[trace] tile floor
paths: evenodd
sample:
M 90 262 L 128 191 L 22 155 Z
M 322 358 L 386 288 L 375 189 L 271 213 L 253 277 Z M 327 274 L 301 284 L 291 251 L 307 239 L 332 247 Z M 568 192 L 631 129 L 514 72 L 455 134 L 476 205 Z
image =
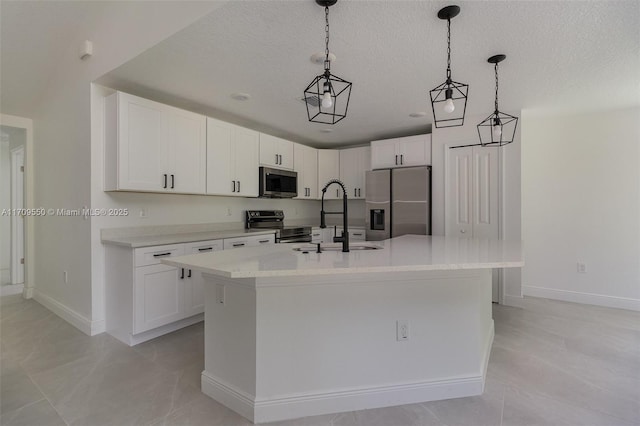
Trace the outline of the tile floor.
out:
M 304 426 L 505 425 L 640 425 L 640 313 L 526 297 L 519 308 L 494 305 L 496 334 L 489 366 L 485 392 L 481 396 L 313 417 L 271 424 L 285 426 Z M 203 327 L 202 323 L 131 348 L 104 334 L 89 338 L 34 301 L 15 296 L 0 297 L 0 425 L 77 425 L 81 426 L 114 425 L 186 425 L 233 426 L 251 423 L 200 393 L 200 373 L 203 368 Z

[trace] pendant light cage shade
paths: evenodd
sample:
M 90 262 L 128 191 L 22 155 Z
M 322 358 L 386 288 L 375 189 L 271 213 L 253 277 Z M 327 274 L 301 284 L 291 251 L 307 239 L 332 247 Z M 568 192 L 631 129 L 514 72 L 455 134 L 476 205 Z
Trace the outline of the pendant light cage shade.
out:
M 512 143 L 515 138 L 516 129 L 517 127 L 518 117 L 513 116 L 499 111 L 495 111 L 477 126 L 479 136 L 481 145 L 485 147 L 500 147 Z
M 346 117 L 351 93 L 352 83 L 329 73 L 327 77 L 326 73 L 318 76 L 308 85 L 304 92 L 304 100 L 306 105 L 309 121 L 324 124 L 335 124 Z M 329 84 L 329 88 L 333 104 L 329 107 L 324 107 L 322 101 L 327 81 Z
M 438 18 L 447 21 L 447 58 L 446 79 L 444 83 L 430 91 L 430 96 L 435 128 L 442 128 L 460 126 L 464 124 L 469 85 L 452 80 L 451 61 L 451 19 L 457 16 L 460 12 L 460 7 L 456 5 L 450 5 L 439 10 L 438 14 Z
M 436 128 L 442 128 L 460 126 L 464 124 L 468 94 L 469 85 L 452 81 L 441 84 L 430 91 L 430 95 L 434 120 L 434 124 Z M 446 112 L 445 108 L 449 97 L 455 109 L 451 113 Z
M 495 80 L 495 91 L 494 112 L 477 126 L 480 142 L 483 147 L 500 147 L 514 142 L 518 119 L 519 118 L 499 111 L 499 85 L 498 64 L 507 58 L 505 54 L 499 54 L 488 58 L 487 63 L 494 64 Z

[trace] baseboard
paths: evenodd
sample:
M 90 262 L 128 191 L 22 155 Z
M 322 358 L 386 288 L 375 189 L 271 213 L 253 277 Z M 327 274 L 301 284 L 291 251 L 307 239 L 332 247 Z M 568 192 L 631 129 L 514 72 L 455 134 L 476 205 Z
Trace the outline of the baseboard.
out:
M 32 290 L 34 299 L 57 315 L 77 328 L 84 333 L 90 336 L 103 332 L 105 328 L 105 324 L 104 320 L 92 321 L 81 314 L 75 311 L 51 297 L 40 291 L 37 288 Z
M 11 285 L 7 284 L 9 285 L 2 285 L 0 288 L 0 296 L 6 296 L 19 294 L 23 293 L 24 288 L 23 284 L 17 284 Z
M 34 290 L 34 288 L 27 285 L 26 284 L 23 290 L 23 296 L 25 299 L 29 299 L 33 298 Z
M 477 376 L 433 381 L 351 389 L 332 392 L 312 394 L 303 394 L 265 400 L 255 400 L 254 397 L 236 389 L 204 371 L 201 376 L 202 384 L 202 392 L 255 423 L 278 421 L 325 414 L 384 407 L 479 395 L 483 392 L 484 376 Z M 487 345 L 490 351 L 491 345 Z
M 504 295 L 503 298 L 502 304 L 506 305 L 507 306 L 511 306 L 518 307 L 522 305 L 523 296 Z
M 523 294 L 528 296 L 559 300 L 577 303 L 594 305 L 614 308 L 631 310 L 636 311 L 640 311 L 640 300 L 636 299 L 579 292 L 532 286 L 522 286 Z
M 175 331 L 188 326 L 204 321 L 204 314 L 202 313 L 155 328 L 151 330 L 134 335 L 127 333 L 125 339 L 122 339 L 119 333 L 108 332 L 114 336 L 114 337 L 130 346 L 133 346 Z

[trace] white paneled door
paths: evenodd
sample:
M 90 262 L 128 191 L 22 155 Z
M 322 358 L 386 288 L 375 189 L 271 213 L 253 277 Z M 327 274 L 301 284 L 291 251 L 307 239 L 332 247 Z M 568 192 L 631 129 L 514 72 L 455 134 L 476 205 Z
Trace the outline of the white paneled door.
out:
M 499 225 L 499 148 L 486 148 L 479 146 L 449 148 L 447 153 L 446 170 L 445 231 L 447 236 L 452 236 L 496 240 L 500 238 Z M 498 303 L 499 295 L 499 276 L 498 271 L 494 269 L 493 278 L 493 301 Z

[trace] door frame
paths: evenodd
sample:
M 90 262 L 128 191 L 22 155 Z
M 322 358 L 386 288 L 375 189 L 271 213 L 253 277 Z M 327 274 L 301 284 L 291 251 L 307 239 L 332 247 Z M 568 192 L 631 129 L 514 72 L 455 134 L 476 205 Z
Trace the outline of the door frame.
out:
M 505 181 L 504 178 L 504 156 L 501 148 L 487 147 L 484 149 L 498 149 L 498 213 L 498 239 L 504 239 L 504 228 L 505 224 L 503 219 L 505 211 L 504 194 Z M 444 148 L 444 231 L 446 236 L 447 227 L 449 218 L 448 203 L 447 197 L 449 193 L 448 189 L 450 184 L 449 177 L 449 155 L 450 149 L 475 145 L 453 144 L 445 144 Z M 505 304 L 504 279 L 504 269 L 498 269 L 498 304 Z
M 24 257 L 24 215 L 11 215 L 11 285 L 24 284 L 24 265 L 21 261 Z M 24 166 L 24 154 L 25 150 L 24 145 L 10 150 L 11 164 L 11 209 L 16 210 L 20 210 L 24 209 L 24 178 L 23 173 L 19 168 Z
M 24 172 L 23 176 L 24 194 L 24 207 L 28 209 L 34 208 L 34 193 L 33 128 L 33 120 L 27 118 L 0 113 L 0 125 L 25 129 L 26 137 L 24 148 Z M 28 298 L 33 297 L 34 281 L 34 269 L 35 261 L 34 250 L 35 246 L 34 225 L 34 216 L 26 216 L 24 224 L 24 252 L 25 256 L 23 297 Z

